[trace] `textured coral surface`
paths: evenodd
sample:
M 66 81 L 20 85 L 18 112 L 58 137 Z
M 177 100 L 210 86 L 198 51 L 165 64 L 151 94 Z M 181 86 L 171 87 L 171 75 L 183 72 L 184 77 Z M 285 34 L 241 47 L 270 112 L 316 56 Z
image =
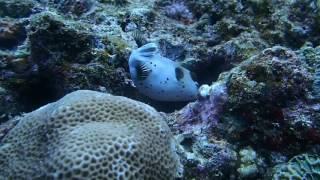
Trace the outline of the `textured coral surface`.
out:
M 275 173 L 273 174 L 273 178 L 274 180 L 287 179 L 319 179 L 320 177 L 320 157 L 317 155 L 303 154 L 299 154 L 301 155 L 294 156 L 288 163 L 280 165 L 279 166 L 278 168 L 275 168 Z
M 95 179 L 172 179 L 178 174 L 179 162 L 174 150 L 174 144 L 170 130 L 161 117 L 154 109 L 145 104 L 121 97 L 90 91 L 75 91 L 56 102 L 43 107 L 33 112 L 24 115 L 19 122 L 2 141 L 0 151 L 0 163 L 1 167 L 0 178 L 19 179 L 42 178 L 66 179 L 71 178 L 84 179 L 88 178 Z

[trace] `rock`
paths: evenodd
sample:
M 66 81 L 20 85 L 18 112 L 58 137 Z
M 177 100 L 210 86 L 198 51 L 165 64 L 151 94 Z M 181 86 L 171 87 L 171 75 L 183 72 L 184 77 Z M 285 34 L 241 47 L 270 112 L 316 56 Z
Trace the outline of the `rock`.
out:
M 28 34 L 30 41 L 30 46 L 32 59 L 39 64 L 40 69 L 49 70 L 54 69 L 56 65 L 58 65 L 64 62 L 72 62 L 83 63 L 88 62 L 93 59 L 91 48 L 93 47 L 94 40 L 94 36 L 86 30 L 89 28 L 80 23 L 73 21 L 67 21 L 62 17 L 54 13 L 49 12 L 45 12 L 36 15 L 32 17 Z
M 233 131 L 227 132 L 226 136 L 231 133 L 235 136 L 228 136 L 232 139 L 240 136 L 251 144 L 262 144 L 266 148 L 275 149 L 292 153 L 304 149 L 306 144 L 318 143 L 307 136 L 302 128 L 296 128 L 290 123 L 295 120 L 288 117 L 297 116 L 292 112 L 288 112 L 288 109 L 295 107 L 299 102 L 305 105 L 300 106 L 302 112 L 306 112 L 308 121 L 315 122 L 312 119 L 316 117 L 311 117 L 309 108 L 305 100 L 310 92 L 312 83 L 312 77 L 310 72 L 308 72 L 308 68 L 294 52 L 282 47 L 274 47 L 265 50 L 260 54 L 251 58 L 238 67 L 232 70 L 230 74 L 221 75 L 221 78 L 227 78 L 228 100 L 226 104 L 226 109 L 233 114 L 234 120 L 230 120 L 226 115 L 226 119 L 221 122 L 231 121 L 235 127 Z M 249 137 L 244 138 L 245 134 Z M 300 117 L 305 115 L 296 115 Z M 313 126 L 317 126 L 314 122 Z M 288 130 L 292 128 L 296 130 Z M 304 134 L 301 137 L 300 133 Z
M 301 57 L 302 60 L 309 66 L 310 70 L 310 72 L 312 72 L 313 79 L 312 90 L 312 94 L 316 100 L 320 100 L 320 46 L 314 47 L 311 46 L 313 45 L 309 43 L 305 43 L 307 44 L 301 48 L 298 52 Z
M 204 180 L 208 180 L 214 178 L 223 179 L 232 177 L 233 171 L 236 164 L 237 157 L 235 152 L 231 145 L 226 142 L 216 140 L 212 138 L 208 139 L 205 137 L 198 137 L 191 134 L 181 134 L 176 136 L 177 140 L 180 145 L 178 150 L 182 163 L 184 166 L 184 178 L 192 178 Z M 195 173 L 198 176 L 194 176 Z
M 1 103 L 0 110 L 0 124 L 5 122 L 9 119 L 15 115 L 16 115 L 21 111 L 20 106 L 15 98 L 14 94 L 10 91 L 0 86 L 0 105 Z M 7 129 L 7 130 L 0 132 L 0 134 L 2 133 L 2 136 L 0 135 L 0 142 L 2 137 L 4 136 L 5 132 L 7 132 L 8 128 L 4 128 Z
M 26 0 L 22 1 L 18 0 L 0 0 L 0 17 L 4 17 L 6 16 L 14 18 L 21 18 L 30 16 L 36 9 L 38 6 L 39 5 L 35 2 L 37 1 L 30 0 Z
M 27 36 L 26 33 L 25 25 L 14 20 L 10 19 L 0 19 L 0 41 L 1 41 L 0 45 L 0 49 L 11 49 L 18 46 L 20 44 L 25 40 Z
M 14 58 L 11 62 L 10 60 L 9 66 L 11 66 L 14 72 L 18 73 L 22 73 L 29 69 L 30 67 L 30 65 L 28 61 L 28 58 L 19 58 L 15 59 Z
M 264 163 L 261 157 L 258 157 L 257 153 L 250 147 L 242 149 L 239 151 L 240 161 L 240 166 L 237 170 L 241 178 L 250 178 L 257 177 L 258 174 L 264 174 L 264 172 L 259 172 L 259 168 L 261 171 L 261 167 Z
M 220 82 L 216 82 L 209 87 L 208 96 L 207 94 L 199 99 L 198 101 L 189 104 L 183 108 L 179 112 L 173 113 L 176 118 L 176 123 L 174 126 L 177 130 L 183 133 L 201 134 L 204 135 L 210 134 L 211 129 L 218 123 L 220 115 L 223 109 L 223 105 L 226 103 L 228 95 L 227 94 L 225 84 Z M 206 85 L 202 86 L 203 87 Z
M 55 0 L 57 1 L 53 1 L 55 5 L 56 8 L 63 13 L 70 13 L 79 16 L 91 10 L 91 7 L 92 9 L 94 5 L 94 1 L 92 0 Z
M 260 55 L 252 57 L 252 58 L 237 69 L 241 70 L 231 74 L 229 83 L 228 84 L 229 101 L 231 108 L 240 108 L 248 106 L 250 104 L 266 104 L 271 103 L 270 105 L 281 106 L 285 105 L 287 101 L 293 100 L 301 97 L 305 97 L 308 89 L 311 87 L 311 76 L 304 65 L 300 61 L 299 57 L 294 52 L 282 47 L 275 47 L 264 50 Z M 267 111 L 264 107 L 262 111 Z M 236 103 L 240 101 L 240 104 Z

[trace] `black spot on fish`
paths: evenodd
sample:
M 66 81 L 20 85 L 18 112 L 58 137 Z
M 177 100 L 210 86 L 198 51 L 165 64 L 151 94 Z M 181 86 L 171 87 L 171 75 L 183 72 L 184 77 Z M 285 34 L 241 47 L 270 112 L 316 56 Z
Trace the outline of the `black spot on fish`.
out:
M 189 73 L 191 74 L 191 77 L 193 81 L 196 81 L 197 79 L 197 77 L 195 73 L 193 72 Z
M 140 61 L 137 61 L 136 68 L 135 66 L 137 77 L 137 79 L 142 81 L 146 79 L 152 71 L 150 68 L 145 65 L 146 64 Z
M 166 80 L 168 81 L 169 79 L 167 76 Z
M 184 77 L 183 69 L 180 67 L 176 67 L 175 70 L 176 79 L 179 81 Z

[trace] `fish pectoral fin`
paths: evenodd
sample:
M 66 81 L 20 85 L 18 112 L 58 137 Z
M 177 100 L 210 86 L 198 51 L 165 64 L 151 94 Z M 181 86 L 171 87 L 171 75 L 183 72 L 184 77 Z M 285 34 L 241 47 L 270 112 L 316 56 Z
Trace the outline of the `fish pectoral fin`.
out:
M 157 44 L 153 43 L 149 43 L 139 48 L 139 52 L 138 50 L 140 56 L 147 57 L 149 58 L 152 57 L 157 54 L 158 50 L 158 48 Z
M 147 64 L 141 61 L 138 61 L 136 64 L 136 68 L 135 66 L 136 71 L 137 79 L 142 81 L 143 80 L 144 80 L 149 76 L 152 71 L 152 69 L 151 69 L 146 65 Z
M 136 31 L 131 35 L 133 35 L 133 39 L 134 39 L 139 48 L 143 46 L 145 44 L 146 44 L 147 41 L 143 35 L 140 31 Z
M 184 74 L 183 69 L 180 67 L 176 67 L 175 70 L 175 75 L 177 80 L 180 81 L 182 78 L 183 80 Z

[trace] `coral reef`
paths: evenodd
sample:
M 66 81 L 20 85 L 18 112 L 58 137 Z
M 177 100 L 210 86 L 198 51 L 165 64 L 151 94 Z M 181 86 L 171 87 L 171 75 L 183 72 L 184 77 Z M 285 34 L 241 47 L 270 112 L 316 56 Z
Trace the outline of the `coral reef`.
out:
M 38 11 L 39 9 L 39 5 L 36 1 L 30 0 L 18 1 L 20 0 L 1 0 L 0 3 L 0 17 L 6 17 L 4 16 L 15 18 L 21 18 L 30 16 L 33 13 Z
M 192 14 L 186 6 L 182 1 L 177 1 L 170 5 L 167 5 L 164 10 L 166 15 L 174 19 L 181 20 L 179 21 L 191 22 L 193 18 L 193 16 Z
M 282 47 L 275 47 L 265 50 L 260 54 L 251 58 L 238 67 L 229 72 L 231 73 L 224 76 L 228 79 L 228 90 L 229 98 L 226 105 L 228 110 L 234 117 L 246 125 L 245 130 L 241 128 L 237 128 L 238 133 L 233 133 L 243 136 L 248 135 L 247 141 L 251 141 L 250 144 L 263 144 L 267 147 L 285 150 L 291 143 L 297 148 L 304 148 L 306 142 L 315 143 L 317 142 L 299 135 L 304 129 L 295 128 L 293 131 L 288 131 L 292 126 L 294 119 L 289 116 L 286 108 L 294 107 L 297 103 L 302 103 L 304 107 L 308 107 L 306 100 L 312 84 L 311 75 L 307 70 L 307 66 L 302 63 L 299 57 L 294 52 Z M 313 121 L 313 126 L 316 126 L 316 122 L 310 118 L 309 120 Z M 304 139 L 298 146 L 298 139 Z M 311 131 L 310 127 L 307 131 Z
M 75 61 L 79 63 L 83 63 L 88 61 L 88 60 L 92 59 L 91 50 L 92 45 L 94 41 L 94 36 L 86 32 L 86 26 L 82 24 L 70 21 L 66 21 L 60 16 L 49 12 L 45 12 L 36 15 L 32 17 L 30 24 L 28 35 L 30 42 L 30 46 L 31 54 L 34 60 L 39 64 L 40 68 L 47 70 L 54 68 L 55 64 L 61 64 L 63 63 L 58 61 L 70 62 Z M 48 67 L 41 67 L 46 66 Z
M 228 85 L 230 108 L 236 109 L 248 106 L 252 104 L 250 108 L 255 109 L 254 105 L 263 103 L 272 106 L 281 106 L 285 105 L 287 101 L 293 100 L 305 96 L 307 90 L 310 89 L 311 81 L 311 76 L 303 65 L 299 62 L 299 58 L 294 52 L 282 47 L 275 47 L 265 50 L 259 55 L 252 58 L 242 66 L 238 67 L 241 69 L 239 72 L 231 73 Z M 266 107 L 256 107 L 258 108 L 262 108 L 266 111 Z M 258 102 L 251 102 L 256 101 Z
M 24 106 L 23 111 L 29 111 L 35 108 L 57 99 L 69 92 L 80 89 L 90 89 L 99 90 L 102 88 L 109 92 L 115 92 L 122 95 L 126 87 L 130 87 L 128 80 L 128 73 L 125 72 L 124 67 L 109 61 L 114 57 L 107 52 L 120 54 L 125 47 L 117 45 L 119 41 L 105 41 L 110 47 L 100 48 L 97 44 L 97 40 L 94 34 L 89 32 L 87 25 L 71 20 L 67 20 L 63 17 L 53 12 L 43 12 L 32 16 L 27 29 L 24 28 L 27 22 L 11 22 L 3 21 L 4 29 L 0 35 L 0 38 L 6 43 L 2 44 L 4 50 L 0 55 L 1 61 L 4 65 L 1 69 L 2 79 L 6 88 L 14 92 L 13 96 Z M 19 50 L 10 51 L 6 51 L 9 49 L 16 48 Z M 112 37 L 108 38 L 100 37 L 106 39 L 112 39 Z
M 241 178 L 250 178 L 257 177 L 257 174 L 264 174 L 264 172 L 259 172 L 259 170 L 264 169 L 260 167 L 263 167 L 264 163 L 263 161 L 251 147 L 247 147 L 247 148 L 242 149 L 239 151 L 240 161 L 240 166 L 237 170 Z
M 19 121 L 19 118 L 17 117 L 13 118 L 12 118 L 8 121 L 6 121 L 0 124 L 0 141 L 2 141 L 2 140 L 10 130 L 16 126 Z M 3 119 L 3 115 L 1 115 L 1 120 Z
M 237 168 L 237 172 L 228 171 L 227 175 L 223 173 L 220 177 L 228 178 L 231 173 L 243 179 L 262 177 L 266 172 L 269 165 L 266 160 L 275 157 L 273 151 L 281 153 L 276 157 L 289 157 L 304 151 L 313 146 L 319 143 L 319 105 L 314 99 L 312 95 L 312 72 L 304 59 L 312 60 L 311 59 L 289 49 L 278 46 L 266 49 L 260 53 L 244 61 L 230 71 L 220 75 L 219 81 L 214 83 L 210 86 L 206 85 L 202 85 L 199 90 L 200 99 L 195 102 L 190 103 L 179 111 L 169 115 L 168 120 L 170 126 L 174 130 L 176 134 L 185 134 L 190 139 L 197 139 L 201 142 L 211 144 L 212 139 L 220 139 L 229 143 L 236 145 L 234 150 L 239 151 L 239 163 Z M 189 159 L 196 159 L 194 167 L 195 166 L 201 166 L 201 161 L 196 158 L 201 157 L 201 155 L 190 155 L 191 149 L 184 148 L 183 151 Z M 240 147 L 248 145 L 259 150 L 256 152 L 251 149 L 244 149 Z M 209 158 L 215 156 L 208 156 L 205 162 L 209 162 L 204 167 L 205 170 L 213 159 Z M 199 176 L 207 177 L 199 172 Z M 245 157 L 252 154 L 251 158 Z M 274 159 L 273 161 L 283 161 Z
M 207 140 L 207 137 L 198 137 L 191 134 L 181 134 L 176 136 L 178 141 L 179 145 L 178 153 L 184 166 L 184 172 L 183 177 L 186 179 L 197 179 L 201 180 L 218 179 L 229 178 L 236 174 L 234 170 L 236 166 L 237 156 L 232 145 L 224 141 L 219 141 L 212 138 Z M 197 174 L 197 176 L 194 175 Z
M 49 104 L 37 110 L 21 116 L 19 122 L 3 139 L 0 146 L 0 163 L 1 167 L 0 178 L 18 179 L 25 178 L 55 178 L 59 179 L 70 178 L 82 178 L 135 179 L 174 179 L 180 171 L 179 159 L 175 153 L 175 145 L 170 130 L 161 117 L 154 109 L 147 105 L 127 98 L 91 91 L 82 90 L 71 93 L 55 103 Z
M 222 110 L 222 108 L 227 99 L 227 96 L 225 84 L 218 82 L 210 86 L 206 85 L 200 86 L 200 91 L 204 91 L 205 86 L 208 89 L 207 92 L 200 92 L 203 96 L 201 99 L 193 103 L 190 103 L 176 114 L 177 118 L 175 127 L 176 126 L 178 130 L 184 133 L 190 133 L 199 134 L 210 130 L 213 126 L 217 124 L 219 116 Z
M 179 143 L 179 154 L 185 167 L 183 174 L 185 179 L 263 179 L 268 169 L 284 162 L 299 154 L 310 153 L 319 154 L 320 124 L 320 32 L 320 0 L 295 0 L 291 1 L 275 0 L 210 0 L 40 0 L 0 0 L 0 144 L 14 132 L 24 118 L 31 115 L 13 117 L 34 110 L 50 102 L 54 102 L 65 95 L 75 90 L 88 89 L 132 98 L 154 106 L 157 110 L 167 112 L 162 113 Z M 158 43 L 161 56 L 172 60 L 191 71 L 197 81 L 201 86 L 197 100 L 189 103 L 168 103 L 153 101 L 137 91 L 130 77 L 128 62 L 131 51 L 148 43 Z M 44 172 L 46 160 L 31 169 L 19 168 L 16 172 Z M 78 129 L 83 134 L 94 133 L 88 125 L 86 129 Z M 49 127 L 41 126 L 43 133 Z M 55 147 L 52 152 L 58 152 L 59 147 Z M 247 159 L 246 155 L 256 155 Z M 3 149 L 10 148 L 4 144 Z M 307 172 L 305 178 L 311 177 Z M 18 150 L 22 155 L 27 153 Z M 301 164 L 294 160 L 293 164 Z M 70 140 L 67 138 L 60 143 Z
M 314 79 L 312 87 L 312 94 L 316 100 L 319 100 L 320 98 L 320 46 L 314 47 L 309 43 L 308 43 L 302 47 L 298 52 L 301 58 L 305 63 L 309 65 L 310 71 L 311 73 L 312 71 L 313 79 Z
M 148 42 L 165 40 L 173 46 L 165 51 L 184 51 L 182 58 L 178 59 L 198 75 L 200 84 L 208 84 L 217 79 L 220 73 L 236 66 L 241 62 L 266 48 L 279 43 L 295 49 L 308 41 L 317 46 L 317 26 L 319 22 L 316 10 L 317 4 L 310 1 L 280 2 L 271 4 L 266 1 L 248 1 L 242 2 L 234 1 L 216 0 L 211 2 L 203 1 L 168 0 L 164 1 L 112 1 L 98 1 L 92 0 L 88 1 L 68 0 L 49 1 L 45 0 L 37 1 L 30 0 L 22 2 L 14 0 L 0 2 L 1 9 L 4 16 L 16 18 L 28 18 L 22 26 L 31 26 L 26 30 L 30 41 L 26 40 L 26 45 L 31 47 L 31 60 L 35 62 L 42 62 L 42 66 L 50 66 L 57 63 L 64 64 L 54 68 L 49 80 L 57 94 L 48 96 L 46 102 L 56 99 L 66 93 L 81 87 L 98 90 L 101 85 L 111 92 L 118 92 L 125 95 L 128 85 L 118 87 L 116 83 L 125 84 L 125 77 L 115 83 L 111 82 L 114 77 L 104 81 L 100 78 L 97 83 L 91 81 L 68 85 L 70 76 L 77 77 L 78 71 L 66 74 L 65 71 L 69 71 L 71 65 L 64 61 L 85 64 L 103 58 L 109 60 L 119 68 L 127 69 L 126 61 L 130 51 L 125 50 L 136 47 L 133 35 L 135 31 L 141 32 Z M 12 38 L 20 45 L 22 39 L 18 41 L 19 37 L 16 33 Z M 49 79 L 41 73 L 36 79 Z M 176 18 L 189 19 L 177 24 Z M 112 84 L 117 87 L 107 86 L 101 82 Z M 30 81 L 30 77 L 22 77 L 26 81 Z M 80 72 L 83 76 L 88 76 L 87 73 Z M 58 30 L 48 29 L 56 26 Z M 167 14 L 170 18 L 162 18 Z M 80 51 L 76 55 L 71 52 Z
M 20 109 L 18 104 L 15 101 L 14 97 L 13 97 L 11 92 L 5 89 L 0 86 L 0 105 L 1 103 L 0 110 L 0 123 L 3 122 L 4 122 L 10 118 L 12 116 L 17 114 L 21 109 Z
M 272 179 L 276 180 L 281 179 L 319 179 L 320 177 L 320 157 L 316 155 L 304 154 L 294 156 L 288 163 L 279 165 L 274 168 L 274 173 Z
M 63 13 L 70 13 L 79 16 L 89 11 L 90 11 L 91 7 L 92 9 L 94 5 L 94 1 L 90 0 L 55 0 L 54 3 L 56 8 Z
M 200 94 L 202 95 L 198 101 L 189 104 L 179 111 L 166 116 L 169 123 L 169 125 L 176 135 L 179 145 L 180 143 L 179 154 L 185 169 L 184 177 L 189 178 L 194 178 L 194 174 L 198 174 L 196 179 L 203 179 L 203 180 L 215 178 L 221 179 L 225 178 L 229 178 L 236 174 L 235 169 L 237 158 L 234 147 L 226 141 L 217 139 L 212 135 L 211 131 L 218 123 L 222 110 L 222 108 L 227 99 L 226 86 L 223 82 L 216 82 L 210 86 L 204 85 L 200 87 Z

